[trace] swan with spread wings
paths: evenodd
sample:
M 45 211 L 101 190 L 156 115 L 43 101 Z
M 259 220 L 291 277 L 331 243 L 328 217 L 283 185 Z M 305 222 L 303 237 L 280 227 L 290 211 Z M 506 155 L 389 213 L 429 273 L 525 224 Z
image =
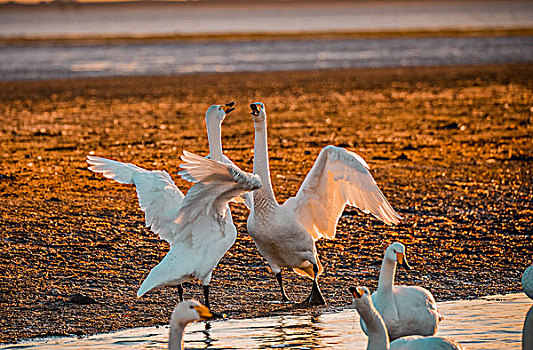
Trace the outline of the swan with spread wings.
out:
M 321 238 L 334 239 L 338 221 L 346 205 L 355 206 L 364 212 L 372 215 L 390 225 L 398 222 L 402 218 L 391 206 L 378 187 L 370 173 L 368 165 L 360 156 L 343 148 L 331 146 L 324 147 L 295 197 L 290 198 L 280 206 L 275 198 L 270 179 L 267 139 L 267 119 L 264 104 L 258 102 L 250 105 L 255 131 L 254 162 L 254 173 L 260 175 L 263 187 L 253 193 L 253 203 L 247 225 L 248 230 L 260 253 L 265 258 L 275 274 L 281 290 L 282 301 L 289 301 L 283 286 L 281 271 L 282 266 L 292 268 L 295 272 L 313 279 L 312 290 L 306 302 L 312 305 L 324 305 L 325 301 L 319 288 L 317 278 L 323 269 L 316 250 L 315 241 Z
M 100 157 L 88 156 L 87 160 L 90 170 L 102 174 L 107 178 L 112 179 L 123 184 L 135 184 L 140 207 L 145 213 L 146 226 L 163 239 L 171 243 L 178 227 L 175 222 L 181 207 L 184 196 L 167 172 L 158 170 L 150 171 L 129 163 L 124 163 Z M 221 138 L 221 126 L 227 114 L 234 110 L 234 101 L 223 105 L 213 105 L 208 108 L 205 117 L 211 159 L 230 164 L 234 164 L 223 154 Z M 141 296 L 156 286 L 149 288 L 147 284 L 142 286 L 137 295 Z M 206 305 L 208 305 L 209 284 L 204 286 L 204 295 L 206 299 Z M 183 287 L 178 283 L 178 291 L 181 302 L 183 300 Z M 232 225 L 231 214 L 228 207 L 227 219 Z

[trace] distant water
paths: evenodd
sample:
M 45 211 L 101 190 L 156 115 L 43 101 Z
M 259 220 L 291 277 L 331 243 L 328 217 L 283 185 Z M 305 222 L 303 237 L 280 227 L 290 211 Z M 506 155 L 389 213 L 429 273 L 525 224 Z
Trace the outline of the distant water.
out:
M 218 321 L 212 322 L 212 328 L 207 335 L 204 331 L 204 325 L 200 323 L 190 325 L 187 329 L 185 339 L 187 349 L 272 349 L 276 348 L 303 349 L 333 349 L 337 350 L 356 349 L 365 349 L 367 338 L 360 329 L 358 313 L 352 308 L 337 312 L 330 312 L 312 316 L 282 316 L 251 319 Z M 466 348 L 472 350 L 479 349 L 490 350 L 494 349 L 517 350 L 521 348 L 521 334 L 525 315 L 533 303 L 524 293 L 495 296 L 467 301 L 458 301 L 438 303 L 439 309 L 445 318 L 439 326 L 438 335 L 454 339 Z M 134 350 L 167 349 L 168 327 L 151 327 L 134 329 L 82 338 L 55 338 L 0 347 L 0 349 L 78 350 L 115 349 Z
M 429 1 L 284 1 L 267 2 L 227 1 L 222 2 L 152 3 L 121 5 L 94 5 L 66 4 L 54 6 L 16 7 L 5 6 L 0 9 L 0 37 L 83 35 L 149 35 L 183 33 L 292 32 L 325 31 L 371 31 L 417 29 L 466 28 L 533 28 L 533 2 L 528 0 L 454 1 L 433 0 Z
M 75 46 L 59 45 L 0 46 L 0 80 L 16 80 L 91 77 L 147 75 L 167 75 L 215 72 L 224 72 L 302 70 L 334 68 L 414 66 L 503 63 L 533 63 L 533 37 L 496 37 L 492 38 L 434 38 L 358 40 L 298 40 L 229 42 L 162 42 L 154 43 Z

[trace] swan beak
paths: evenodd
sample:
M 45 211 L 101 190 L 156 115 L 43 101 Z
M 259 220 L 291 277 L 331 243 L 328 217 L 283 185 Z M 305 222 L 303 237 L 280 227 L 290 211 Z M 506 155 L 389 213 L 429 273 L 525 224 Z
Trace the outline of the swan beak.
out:
M 252 115 L 257 116 L 258 116 L 261 110 L 261 105 L 260 105 L 253 103 L 249 105 L 252 111 Z
M 364 290 L 362 288 L 358 287 L 349 287 L 349 292 L 352 294 L 353 298 L 361 298 L 363 296 L 364 292 Z
M 404 255 L 404 253 L 396 253 L 397 257 L 398 264 L 404 267 L 405 269 L 409 270 L 413 269 L 411 267 L 408 263 Z
M 225 111 L 226 115 L 230 113 L 231 111 L 235 110 L 235 108 L 231 108 L 236 104 L 233 100 L 232 102 L 227 103 L 221 108 Z
M 195 309 L 202 320 L 209 319 L 213 318 L 214 315 L 212 314 L 208 308 L 202 305 L 197 305 L 193 307 Z

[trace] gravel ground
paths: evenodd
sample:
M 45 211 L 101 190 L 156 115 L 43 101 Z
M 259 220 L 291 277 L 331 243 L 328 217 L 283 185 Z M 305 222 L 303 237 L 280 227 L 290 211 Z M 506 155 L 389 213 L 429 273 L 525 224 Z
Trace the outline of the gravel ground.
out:
M 177 298 L 177 288 L 164 288 L 139 299 L 134 295 L 144 276 L 165 254 L 169 246 L 145 228 L 133 186 L 120 185 L 88 171 L 84 158 L 89 153 L 136 164 L 149 169 L 166 169 L 184 191 L 190 186 L 176 176 L 181 149 L 207 155 L 208 148 L 203 118 L 207 105 L 235 100 L 239 106 L 223 124 L 224 152 L 243 169 L 252 171 L 253 128 L 248 107 L 250 100 L 265 102 L 269 116 L 269 140 L 273 186 L 280 202 L 295 194 L 322 147 L 332 143 L 357 152 L 367 160 L 382 191 L 405 219 L 393 228 L 348 207 L 339 223 L 336 240 L 317 242 L 325 270 L 320 282 L 329 306 L 317 308 L 272 303 L 279 298 L 276 282 L 246 231 L 247 210 L 241 204 L 231 207 L 240 236 L 221 262 L 212 280 L 212 307 L 235 318 L 316 312 L 344 307 L 349 304 L 348 285 L 363 284 L 375 289 L 384 248 L 393 241 L 404 242 L 413 271 L 398 270 L 397 282 L 425 286 L 441 301 L 521 291 L 520 275 L 532 262 L 533 189 L 532 176 L 533 65 L 489 66 L 346 70 L 155 77 L 0 83 L 0 218 L 1 222 L 0 269 L 0 342 L 12 342 L 33 337 L 104 332 L 130 327 L 166 324 Z M 285 277 L 289 297 L 303 301 L 311 286 L 310 281 L 287 270 Z M 203 300 L 199 283 L 186 285 L 186 296 Z

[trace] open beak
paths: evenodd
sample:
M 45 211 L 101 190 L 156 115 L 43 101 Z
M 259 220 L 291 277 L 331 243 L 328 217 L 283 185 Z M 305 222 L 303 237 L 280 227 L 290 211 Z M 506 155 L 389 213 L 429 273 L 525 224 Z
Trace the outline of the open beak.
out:
M 397 261 L 399 265 L 403 266 L 405 269 L 409 270 L 413 269 L 411 267 L 408 263 L 404 255 L 404 253 L 396 253 L 397 257 Z
M 251 114 L 254 116 L 259 116 L 259 114 L 261 109 L 261 105 L 260 105 L 253 103 L 249 105 L 252 111 Z
M 233 100 L 232 102 L 227 103 L 221 108 L 225 111 L 226 115 L 230 113 L 232 111 L 236 109 L 232 107 L 236 104 Z
M 208 308 L 202 305 L 196 305 L 194 307 L 197 312 L 202 320 L 204 320 L 213 318 L 214 315 L 212 314 Z
M 364 293 L 364 290 L 362 288 L 358 287 L 349 287 L 349 291 L 352 295 L 354 298 L 358 298 L 358 299 L 362 297 Z

